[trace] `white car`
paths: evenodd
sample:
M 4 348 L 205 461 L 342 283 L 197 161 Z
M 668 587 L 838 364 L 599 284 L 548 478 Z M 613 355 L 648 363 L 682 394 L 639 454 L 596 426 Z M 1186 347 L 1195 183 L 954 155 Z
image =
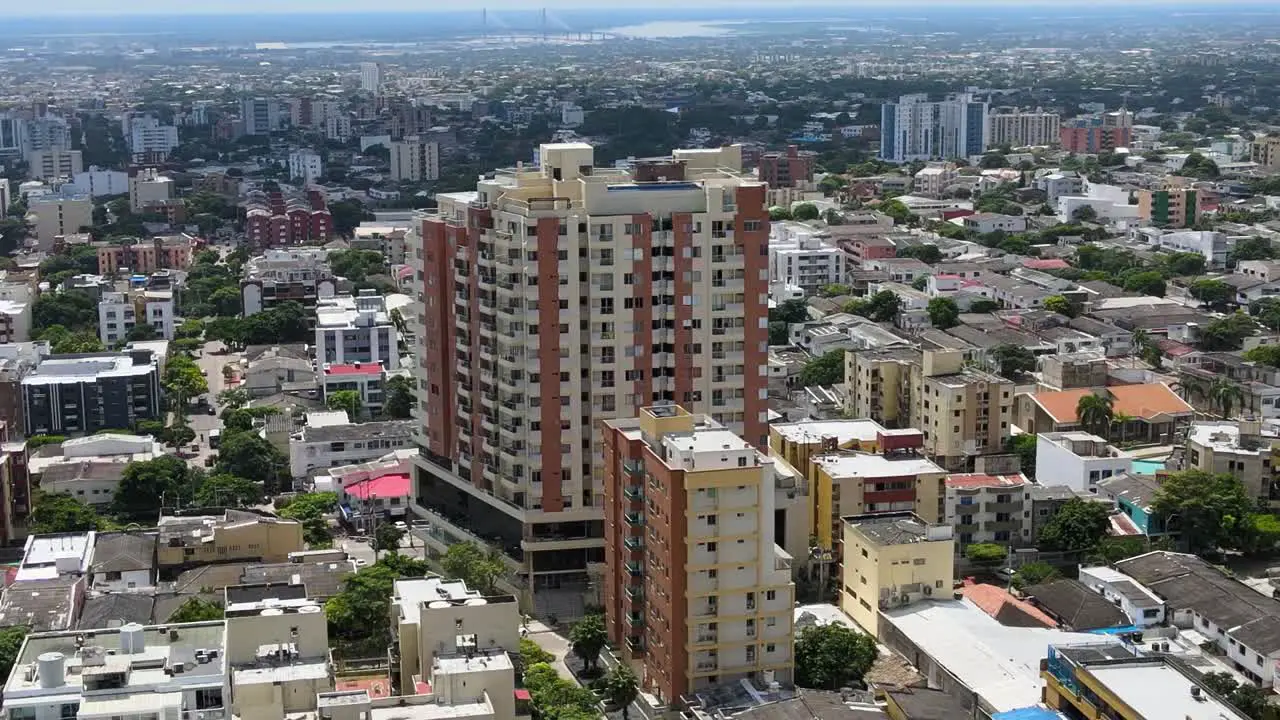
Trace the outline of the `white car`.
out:
M 408 530 L 407 524 L 403 521 L 395 521 L 394 526 L 398 529 L 404 531 Z
M 364 567 L 368 565 L 368 561 L 363 558 L 358 558 L 354 560 L 357 567 Z

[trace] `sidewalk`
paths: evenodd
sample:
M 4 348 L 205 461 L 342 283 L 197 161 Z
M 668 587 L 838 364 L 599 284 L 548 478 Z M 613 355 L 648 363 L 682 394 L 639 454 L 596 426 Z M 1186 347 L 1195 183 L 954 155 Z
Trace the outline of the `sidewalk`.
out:
M 572 651 L 570 641 L 539 620 L 530 619 L 527 625 L 528 633 L 526 637 L 536 643 L 544 650 L 552 654 L 555 658 L 551 664 L 561 676 L 579 684 L 577 677 L 570 671 L 565 661 L 568 656 Z

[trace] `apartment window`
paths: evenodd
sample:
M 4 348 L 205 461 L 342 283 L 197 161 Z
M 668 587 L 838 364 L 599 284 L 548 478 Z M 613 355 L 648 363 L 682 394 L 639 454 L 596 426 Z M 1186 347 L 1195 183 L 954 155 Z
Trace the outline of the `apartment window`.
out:
M 766 593 L 766 599 L 771 601 L 776 599 L 776 591 L 772 590 L 768 590 Z
M 77 703 L 65 703 L 60 706 L 60 718 L 63 720 L 73 720 L 78 716 L 79 704 Z
M 706 547 L 707 551 L 712 552 L 716 552 L 718 548 L 717 542 L 707 542 Z

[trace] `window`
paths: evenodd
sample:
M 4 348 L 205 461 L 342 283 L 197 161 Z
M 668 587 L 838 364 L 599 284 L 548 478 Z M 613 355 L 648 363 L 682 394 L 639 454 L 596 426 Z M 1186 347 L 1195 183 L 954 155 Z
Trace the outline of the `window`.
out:
M 768 590 L 766 593 L 766 599 L 771 601 L 776 599 L 776 591 L 772 590 Z
M 79 703 L 63 703 L 60 708 L 60 717 L 63 720 L 74 720 L 78 713 L 79 707 Z

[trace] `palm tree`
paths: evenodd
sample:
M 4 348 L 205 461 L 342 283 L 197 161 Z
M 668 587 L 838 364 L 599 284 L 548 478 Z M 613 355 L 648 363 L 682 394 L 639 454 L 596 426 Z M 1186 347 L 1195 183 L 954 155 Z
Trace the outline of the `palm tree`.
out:
M 1237 403 L 1243 404 L 1244 400 L 1243 392 L 1238 384 L 1225 377 L 1220 376 L 1214 379 L 1208 390 L 1211 406 L 1215 405 L 1220 408 L 1224 419 L 1230 419 L 1233 406 Z
M 1108 397 L 1090 394 L 1081 398 L 1076 407 L 1078 421 L 1082 426 L 1109 436 L 1109 428 L 1114 415 L 1112 400 Z
M 620 707 L 623 720 L 627 720 L 629 707 L 639 697 L 639 682 L 632 670 L 624 663 L 620 662 L 611 669 L 605 680 L 605 693 L 611 703 Z
M 1131 357 L 1137 358 L 1143 356 L 1152 343 L 1149 333 L 1145 330 L 1140 328 L 1133 331 L 1131 335 Z
M 1121 411 L 1114 411 L 1111 422 L 1119 426 L 1120 443 L 1125 443 L 1126 425 L 1132 421 L 1135 417 Z

